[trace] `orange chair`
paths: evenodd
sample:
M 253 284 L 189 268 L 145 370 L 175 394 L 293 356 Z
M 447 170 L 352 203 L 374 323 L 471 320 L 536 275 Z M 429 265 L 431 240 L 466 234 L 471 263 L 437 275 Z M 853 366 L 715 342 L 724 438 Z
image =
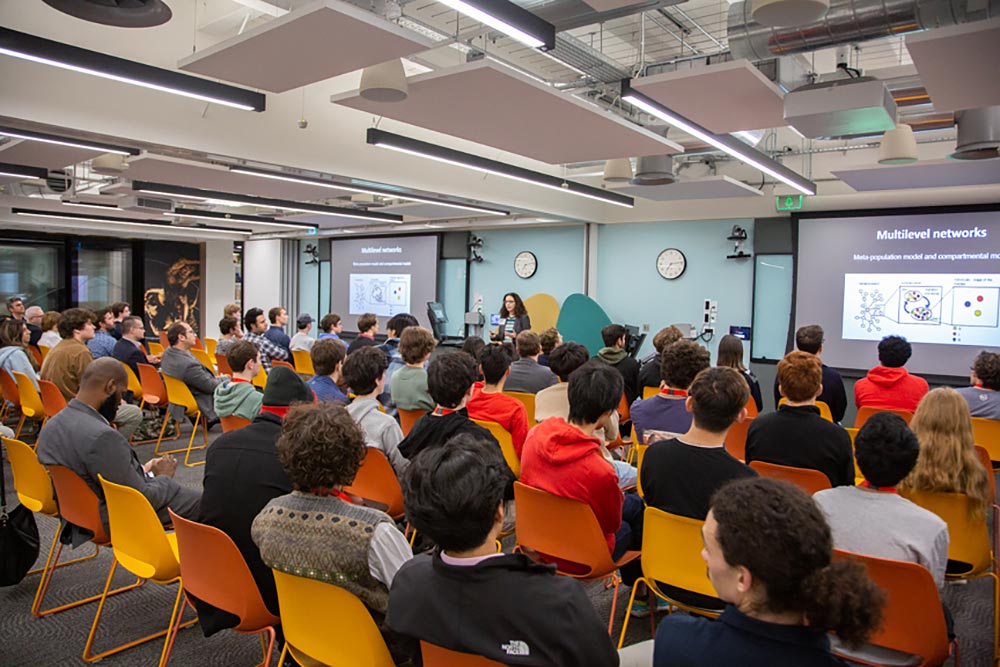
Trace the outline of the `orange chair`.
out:
M 630 406 L 624 391 L 617 407 L 617 411 L 619 415 L 619 424 L 629 423 L 631 421 L 630 416 Z
M 207 448 L 209 441 L 207 418 L 202 413 L 191 391 L 183 381 L 164 374 L 163 381 L 165 385 L 169 404 L 184 407 L 185 416 L 194 417 L 195 419 L 184 459 L 184 466 L 193 467 L 206 464 L 204 460 L 193 463 L 189 462 L 190 453 L 194 450 Z M 197 447 L 193 447 L 193 442 L 200 423 L 204 434 L 203 444 Z M 162 431 L 166 428 L 167 420 L 165 416 Z M 180 429 L 180 424 L 178 424 L 178 432 Z
M 864 406 L 859 408 L 855 419 L 854 428 L 860 428 L 870 416 L 879 412 L 890 412 L 898 415 L 903 418 L 908 425 L 911 421 L 913 416 L 912 412 L 906 410 L 868 406 Z
M 276 637 L 275 628 L 281 622 L 266 607 L 251 573 L 241 553 L 231 538 L 219 529 L 182 518 L 170 511 L 175 533 L 182 585 L 186 594 L 185 603 L 196 611 L 190 595 L 238 617 L 241 621 L 232 629 L 243 634 L 259 634 L 264 654 L 263 666 L 269 666 Z M 178 614 L 170 636 L 167 654 L 171 653 L 182 615 Z M 265 634 L 268 639 L 265 645 Z
M 386 513 L 394 519 L 399 519 L 405 516 L 402 493 L 399 482 L 391 465 L 382 451 L 372 447 L 367 447 L 365 456 L 352 484 L 344 488 L 346 492 L 363 498 L 381 503 L 387 506 Z
M 305 350 L 294 350 L 292 352 L 294 364 L 296 371 L 301 374 L 311 375 L 315 375 L 315 372 L 310 352 Z
M 35 362 L 36 366 L 40 367 L 43 362 L 43 356 L 40 350 L 37 346 L 33 345 L 28 345 L 27 348 L 28 353 L 30 354 Z
M 232 376 L 233 372 L 225 355 L 216 353 L 214 356 L 219 374 L 229 375 Z
M 486 429 L 491 433 L 498 442 L 505 460 L 517 479 L 520 477 L 521 464 L 514 447 L 511 434 L 499 424 L 495 422 L 474 419 L 473 422 Z
M 747 412 L 746 421 L 757 417 L 759 414 L 756 404 L 752 396 L 751 397 L 746 404 L 745 408 Z
M 48 418 L 43 405 L 41 397 L 32 380 L 26 374 L 15 371 L 12 374 L 17 384 L 19 394 L 21 398 L 22 419 L 21 423 L 22 425 L 25 417 L 29 418 L 35 421 L 40 421 L 39 430 L 44 425 Z
M 780 480 L 792 483 L 802 489 L 811 496 L 818 491 L 831 488 L 829 478 L 823 473 L 813 469 L 791 467 L 758 460 L 755 460 L 748 465 L 755 470 L 763 477 Z
M 503 663 L 497 662 L 482 656 L 454 651 L 424 641 L 420 641 L 420 645 L 423 667 L 503 667 Z
M 617 575 L 618 568 L 639 557 L 640 551 L 628 551 L 616 562 L 611 559 L 605 537 L 590 506 L 582 502 L 557 496 L 515 481 L 514 487 L 516 510 L 516 532 L 519 549 L 531 555 L 545 556 L 580 565 L 579 570 L 573 572 L 557 569 L 557 573 L 586 581 L 612 578 L 614 590 L 608 628 L 609 635 L 614 621 L 620 579 Z
M 4 401 L 3 409 L 0 413 L 0 419 L 4 418 L 10 409 L 8 404 L 12 404 L 14 408 L 21 409 L 21 399 L 16 382 L 12 375 L 5 369 L 0 368 L 0 392 Z M 16 429 L 14 437 L 18 438 L 26 418 L 22 411 L 20 420 Z
M 730 428 L 726 435 L 725 442 L 725 449 L 734 457 L 741 461 L 745 461 L 746 456 L 745 452 L 748 429 L 753 420 L 749 417 L 740 422 L 735 422 Z
M 273 368 L 277 366 L 283 366 L 288 368 L 294 371 L 296 370 L 294 366 L 290 362 L 280 360 L 272 359 L 271 363 Z
M 503 393 L 518 400 L 524 405 L 526 409 L 529 429 L 537 424 L 535 412 L 535 394 L 523 392 L 511 391 L 504 391 Z
M 240 429 L 250 424 L 252 421 L 235 415 L 231 415 L 224 417 L 220 417 L 221 425 L 223 433 L 224 433 Z
M 186 450 L 181 448 L 164 451 L 160 451 L 159 447 L 164 438 L 168 422 L 172 419 L 168 410 L 169 402 L 166 388 L 159 372 L 151 365 L 138 363 L 142 389 L 142 400 L 139 407 L 152 406 L 158 408 L 164 408 L 163 425 L 157 439 L 153 454 L 160 455 L 175 453 Z M 176 435 L 167 440 L 175 440 L 179 438 L 181 430 L 178 424 Z
M 1000 421 L 997 420 L 973 417 L 972 422 L 975 443 L 986 449 L 989 453 L 990 459 L 995 462 L 993 466 L 995 469 L 1000 468 Z
M 422 410 L 409 410 L 399 409 L 398 412 L 401 429 L 404 437 L 408 435 L 413 426 L 419 418 L 428 413 Z
M 166 331 L 161 331 L 158 335 L 158 340 L 160 345 L 165 349 L 171 346 L 170 345 L 168 340 Z

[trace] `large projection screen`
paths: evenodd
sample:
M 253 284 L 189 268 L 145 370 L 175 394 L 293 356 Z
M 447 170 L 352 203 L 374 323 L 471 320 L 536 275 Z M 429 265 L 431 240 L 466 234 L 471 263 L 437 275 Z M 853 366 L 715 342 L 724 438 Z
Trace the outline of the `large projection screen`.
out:
M 913 355 L 906 367 L 913 373 L 949 376 L 966 376 L 971 362 L 981 349 L 997 350 L 1000 345 L 1000 212 L 994 211 L 885 214 L 860 216 L 801 217 L 798 221 L 798 242 L 796 260 L 795 327 L 819 323 L 825 331 L 823 362 L 839 368 L 863 370 L 878 364 L 876 343 L 889 334 L 902 335 L 913 344 Z

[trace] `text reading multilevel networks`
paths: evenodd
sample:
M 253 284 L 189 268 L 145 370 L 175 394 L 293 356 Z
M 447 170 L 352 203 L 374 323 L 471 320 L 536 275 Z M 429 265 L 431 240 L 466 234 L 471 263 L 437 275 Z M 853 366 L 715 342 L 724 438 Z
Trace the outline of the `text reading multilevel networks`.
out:
M 977 227 L 969 229 L 953 229 L 933 230 L 929 227 L 922 230 L 899 229 L 883 230 L 876 230 L 876 240 L 919 240 L 942 239 L 983 239 L 988 238 L 988 229 Z

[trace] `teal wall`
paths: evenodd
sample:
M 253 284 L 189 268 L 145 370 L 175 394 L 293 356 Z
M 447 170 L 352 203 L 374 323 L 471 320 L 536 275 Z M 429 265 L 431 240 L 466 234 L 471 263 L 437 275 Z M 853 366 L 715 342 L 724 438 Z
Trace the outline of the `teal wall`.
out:
M 438 264 L 438 299 L 443 305 L 449 320 L 447 327 L 447 335 L 465 337 L 464 315 L 466 311 L 465 294 L 466 283 L 467 261 L 463 259 L 441 259 Z

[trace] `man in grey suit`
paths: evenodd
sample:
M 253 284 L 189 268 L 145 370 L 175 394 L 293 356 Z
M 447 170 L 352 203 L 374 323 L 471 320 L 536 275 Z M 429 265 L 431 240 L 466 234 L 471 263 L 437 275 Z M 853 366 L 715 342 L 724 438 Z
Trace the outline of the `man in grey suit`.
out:
M 519 358 L 511 364 L 509 375 L 504 385 L 504 390 L 535 394 L 543 389 L 558 383 L 558 378 L 548 367 L 538 364 L 537 360 L 541 351 L 540 340 L 538 335 L 531 331 L 521 331 L 516 338 L 516 345 Z
M 230 377 L 226 376 L 217 377 L 191 354 L 190 349 L 194 346 L 196 338 L 191 326 L 185 322 L 179 322 L 172 325 L 167 332 L 167 339 L 170 346 L 162 354 L 160 367 L 163 374 L 183 381 L 190 390 L 196 401 L 209 428 L 218 423 L 219 419 L 214 410 L 214 392 L 216 387 Z M 183 418 L 183 409 L 172 404 L 171 413 L 178 421 Z
M 182 487 L 172 479 L 178 461 L 169 455 L 153 459 L 142 465 L 126 439 L 110 425 L 128 383 L 124 367 L 113 358 L 101 358 L 89 364 L 82 375 L 79 392 L 60 413 L 48 420 L 40 434 L 37 450 L 39 461 L 45 465 L 60 465 L 71 469 L 81 477 L 100 499 L 101 520 L 108 529 L 107 510 L 98 474 L 111 482 L 135 488 L 145 496 L 164 523 L 169 523 L 168 507 L 185 518 L 197 519 L 201 493 Z

